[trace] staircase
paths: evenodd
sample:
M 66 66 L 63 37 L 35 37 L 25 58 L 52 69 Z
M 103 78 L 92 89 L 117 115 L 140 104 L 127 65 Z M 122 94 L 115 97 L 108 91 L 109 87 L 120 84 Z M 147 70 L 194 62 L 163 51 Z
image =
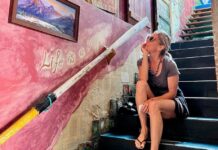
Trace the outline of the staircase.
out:
M 185 30 L 184 28 L 180 37 L 185 40 L 189 40 L 205 38 L 213 36 L 212 27 L 212 19 L 211 12 L 212 14 L 211 8 L 205 8 L 201 9 L 195 9 L 193 13 L 186 24 Z
M 171 45 L 172 49 L 170 52 L 175 59 L 181 74 L 179 85 L 183 91 L 186 97 L 190 112 L 190 117 L 184 120 L 176 119 L 164 120 L 164 127 L 162 139 L 160 146 L 160 150 L 218 150 L 218 107 L 217 84 L 215 72 L 214 51 L 213 42 L 211 38 L 206 40 L 187 41 L 178 43 L 174 43 Z M 140 123 L 137 115 L 118 115 L 115 120 L 115 128 L 108 133 L 102 134 L 100 139 L 99 148 L 101 150 L 135 150 L 134 140 L 136 139 L 139 133 Z M 149 150 L 150 146 L 150 137 L 148 140 L 145 149 Z M 129 101 L 133 101 L 136 99 L 132 96 L 128 96 Z

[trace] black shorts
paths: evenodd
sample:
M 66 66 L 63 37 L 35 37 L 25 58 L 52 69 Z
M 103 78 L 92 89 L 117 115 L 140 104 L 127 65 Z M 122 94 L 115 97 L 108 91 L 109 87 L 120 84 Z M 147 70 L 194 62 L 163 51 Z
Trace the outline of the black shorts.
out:
M 187 103 L 183 94 L 183 93 L 179 87 L 177 90 L 177 94 L 175 98 L 174 97 L 175 105 L 175 109 L 176 117 L 179 118 L 185 118 L 189 116 L 189 111 Z M 153 88 L 152 86 L 151 89 L 153 93 L 155 96 L 159 96 L 165 93 L 166 93 L 167 89 Z
M 183 94 L 181 90 L 179 88 L 177 91 L 177 95 L 174 99 L 176 105 L 175 108 L 175 112 L 177 117 L 180 118 L 185 118 L 189 116 L 189 111 L 187 103 Z

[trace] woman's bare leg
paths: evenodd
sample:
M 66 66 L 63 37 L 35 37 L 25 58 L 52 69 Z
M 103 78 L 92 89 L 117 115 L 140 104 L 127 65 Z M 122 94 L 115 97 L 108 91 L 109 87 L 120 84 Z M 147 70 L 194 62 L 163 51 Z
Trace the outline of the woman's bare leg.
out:
M 176 117 L 175 110 L 175 102 L 172 100 L 153 100 L 153 101 L 149 103 L 149 111 L 150 119 L 151 137 L 151 150 L 158 150 L 163 130 L 163 118 L 165 118 L 167 119 Z
M 141 107 L 143 106 L 145 100 L 147 100 L 146 85 L 147 84 L 143 81 L 138 81 L 136 85 L 136 102 L 139 118 L 141 126 L 141 129 L 140 134 L 135 142 L 136 147 L 139 148 L 143 149 L 145 143 L 142 143 L 140 142 L 144 141 L 147 136 L 147 123 L 146 125 L 147 120 L 146 115 L 145 113 L 141 111 Z
M 141 126 L 141 131 L 139 136 L 135 142 L 136 147 L 139 148 L 143 148 L 145 144 L 145 142 L 144 140 L 147 138 L 147 131 L 148 133 L 147 124 L 147 118 L 145 113 L 141 111 L 141 108 L 146 100 L 149 98 L 154 97 L 153 94 L 150 89 L 147 83 L 147 82 L 139 80 L 136 85 L 136 102 L 139 118 Z M 143 140 L 144 142 L 142 142 Z M 143 143 L 140 143 L 141 142 Z

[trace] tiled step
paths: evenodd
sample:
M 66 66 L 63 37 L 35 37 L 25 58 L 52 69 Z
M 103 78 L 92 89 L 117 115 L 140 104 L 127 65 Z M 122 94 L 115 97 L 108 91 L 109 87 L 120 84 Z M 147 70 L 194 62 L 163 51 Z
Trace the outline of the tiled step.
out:
M 187 101 L 190 112 L 190 116 L 195 117 L 203 117 L 214 118 L 218 118 L 218 98 L 204 97 L 193 97 L 189 98 L 186 98 L 186 102 Z
M 179 49 L 191 48 L 202 47 L 212 46 L 214 45 L 213 43 L 213 39 L 208 39 L 206 40 L 197 40 L 189 41 L 185 41 L 174 43 L 171 44 L 171 48 L 172 50 Z
M 184 33 L 179 36 L 182 38 L 186 38 L 187 37 L 191 38 L 200 37 L 209 36 L 213 36 L 213 31 L 211 30 L 207 31 L 198 32 L 190 33 Z
M 135 146 L 134 141 L 136 137 L 135 136 L 119 134 L 107 133 L 102 135 L 101 134 L 100 141 L 99 150 L 136 150 Z M 166 140 L 162 140 L 160 145 L 159 150 L 213 150 L 218 149 L 218 146 L 216 145 L 206 144 L 189 142 L 175 141 Z M 147 141 L 147 142 L 145 146 L 145 150 L 149 150 L 150 148 L 150 141 Z
M 172 140 L 178 140 L 196 142 L 201 142 L 205 143 L 218 144 L 218 129 L 217 131 L 218 123 L 218 118 L 207 118 L 193 117 L 189 117 L 185 119 L 176 119 L 164 120 L 163 139 Z M 115 123 L 116 127 L 112 132 L 114 133 L 125 134 L 130 134 L 138 137 L 140 126 L 139 120 L 137 115 L 131 116 L 122 115 L 118 116 Z
M 180 72 L 180 81 L 186 81 L 201 80 L 216 80 L 216 72 L 215 67 L 208 67 L 204 68 L 189 68 L 185 69 L 185 68 L 179 70 Z
M 210 55 L 214 55 L 214 48 L 213 46 L 209 46 L 207 47 L 203 47 L 191 48 L 181 49 L 173 50 L 169 51 L 170 53 L 173 57 L 174 58 L 190 57 L 199 56 Z
M 199 16 L 201 17 L 197 16 L 189 19 L 189 21 L 192 21 L 190 22 L 194 21 L 207 20 L 211 20 L 212 16 L 210 15 L 206 16 Z
M 211 25 L 212 24 L 212 20 L 208 20 L 204 21 L 198 21 L 187 23 L 185 24 L 189 27 L 198 27 L 196 26 L 200 27 L 199 26 Z
M 214 118 L 218 118 L 218 97 L 186 97 L 186 99 L 189 109 L 191 118 L 192 117 L 205 117 Z M 127 98 L 126 96 L 126 100 L 127 100 L 134 103 L 135 105 L 135 97 L 130 96 Z
M 195 9 L 194 11 L 195 13 L 200 12 L 211 11 L 211 8 L 204 8 L 202 9 Z
M 209 55 L 205 56 L 192 57 L 176 58 L 174 59 L 179 69 L 180 68 L 193 68 L 208 67 L 215 67 L 215 63 L 214 56 L 212 55 Z
M 186 81 L 188 82 L 181 81 L 179 82 L 179 86 L 182 90 L 186 98 L 187 97 L 216 97 L 218 96 L 217 91 L 217 81 L 206 81 L 202 80 L 204 81 L 198 80 L 200 81 Z
M 190 28 L 186 28 L 182 30 L 187 33 L 193 32 L 197 32 L 204 31 L 212 30 L 212 25 L 208 25 L 204 26 L 196 27 Z
M 212 11 L 210 10 L 211 11 L 207 11 L 194 13 L 190 16 L 194 17 L 199 16 L 211 15 Z

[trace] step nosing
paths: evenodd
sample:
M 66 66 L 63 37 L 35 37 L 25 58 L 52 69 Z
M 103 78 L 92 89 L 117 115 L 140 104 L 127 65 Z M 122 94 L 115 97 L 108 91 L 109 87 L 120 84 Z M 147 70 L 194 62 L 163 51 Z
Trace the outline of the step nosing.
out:
M 176 59 L 174 60 L 184 59 L 188 59 L 199 58 L 203 58 L 214 57 L 214 55 L 202 55 L 204 56 L 199 56 L 187 57 L 177 58 L 179 57 L 173 59 Z
M 188 18 L 191 19 L 200 19 L 209 18 L 213 16 L 211 15 L 206 15 L 208 16 L 203 16 L 192 18 Z
M 203 148 L 207 149 L 209 148 L 210 150 L 214 150 L 218 149 L 218 145 L 215 144 L 203 143 L 191 141 L 186 141 L 170 140 L 162 138 L 160 144 L 161 145 L 171 146 L 180 147 L 189 148 L 202 149 Z M 136 137 L 131 135 L 118 135 L 112 133 L 101 135 L 101 137 L 108 138 L 112 138 L 116 140 L 116 139 L 121 140 L 130 141 L 130 142 L 134 141 Z M 150 144 L 152 142 L 149 140 L 146 141 Z M 128 138 L 129 137 L 131 138 Z
M 207 18 L 211 19 L 212 17 L 212 15 L 209 15 L 200 17 L 189 18 L 189 20 L 197 20 L 200 19 L 198 20 L 203 19 L 209 19 Z
M 209 8 L 200 8 L 192 10 L 195 12 L 200 11 L 206 11 L 211 10 L 211 7 L 207 7 Z
M 218 97 L 185 97 L 185 99 L 189 99 L 190 101 L 190 99 L 197 100 L 195 99 L 200 100 L 206 100 L 204 99 L 208 100 L 218 100 Z M 218 102 L 218 101 L 217 101 L 217 102 Z
M 188 117 L 184 120 L 188 120 L 201 121 L 208 121 L 212 122 L 216 121 L 217 123 L 218 119 L 218 118 L 212 118 L 206 117 L 208 118 L 202 117 Z
M 197 32 L 184 34 L 181 34 L 180 37 L 190 36 L 194 36 L 207 34 L 211 34 L 212 33 L 213 35 L 213 31 L 211 30 L 203 32 Z
M 208 41 L 209 42 L 213 42 L 213 41 L 212 37 L 211 39 L 202 39 L 198 40 L 200 39 L 196 40 L 196 39 L 188 41 L 183 41 L 171 43 L 174 44 L 185 44 L 195 42 L 204 42 Z
M 188 25 L 196 24 L 207 23 L 212 23 L 212 20 L 209 20 L 205 21 L 197 21 L 185 24 Z
M 187 97 L 185 96 L 186 99 L 203 99 L 201 100 L 206 99 L 213 100 L 218 99 L 218 97 Z M 126 97 L 131 98 L 135 98 L 135 96 L 123 96 Z M 218 101 L 217 100 L 217 102 L 218 102 Z
M 207 25 L 199 27 L 186 28 L 182 30 L 193 30 L 205 28 L 212 28 L 214 26 L 210 25 Z
M 174 49 L 170 50 L 169 52 L 183 51 L 188 51 L 201 49 L 212 48 L 213 50 L 214 46 L 201 46 L 199 47 L 194 47 L 188 48 Z
M 179 70 L 203 70 L 206 69 L 204 70 L 211 69 L 216 69 L 216 67 L 199 67 L 197 68 L 179 68 Z
M 184 142 L 176 144 L 177 146 L 181 146 L 189 148 L 195 148 L 202 149 L 202 148 L 206 150 L 209 148 L 211 149 L 209 150 L 214 150 L 218 149 L 218 145 L 204 144 L 200 143 L 188 142 Z
M 119 134 L 120 135 L 116 134 L 109 133 L 105 133 L 100 136 L 107 137 L 108 137 L 120 139 L 130 140 L 134 140 L 136 138 L 134 136 L 126 134 L 121 135 Z
M 190 81 L 179 81 L 179 83 L 188 83 L 186 82 L 191 83 L 197 83 L 202 82 L 200 83 L 209 82 L 218 82 L 217 80 L 194 80 Z
M 206 15 L 207 13 L 207 15 L 211 15 L 212 11 L 203 11 L 205 12 L 200 12 L 191 14 L 191 16 Z

